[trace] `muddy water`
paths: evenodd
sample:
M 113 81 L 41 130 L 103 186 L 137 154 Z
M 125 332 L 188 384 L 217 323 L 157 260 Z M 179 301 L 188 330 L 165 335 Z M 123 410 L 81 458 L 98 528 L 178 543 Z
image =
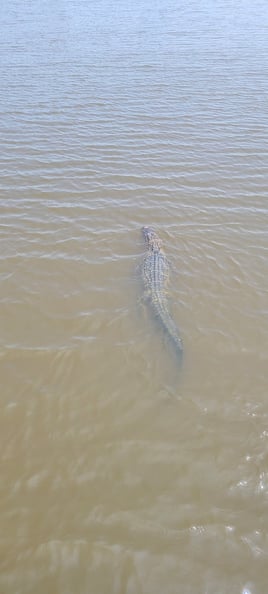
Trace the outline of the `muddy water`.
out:
M 1 308 L 1 454 L 0 587 L 2 593 L 119 594 L 265 594 L 268 587 L 268 488 L 267 369 L 268 347 L 268 274 L 267 189 L 268 157 L 267 6 L 265 2 L 198 1 L 152 0 L 86 2 L 75 0 L 10 2 L 1 1 L 1 109 L 0 250 Z M 143 301 L 140 268 L 145 250 L 140 227 L 152 224 L 161 236 L 170 265 L 169 297 L 171 310 L 183 338 L 185 354 L 181 374 L 169 343 Z

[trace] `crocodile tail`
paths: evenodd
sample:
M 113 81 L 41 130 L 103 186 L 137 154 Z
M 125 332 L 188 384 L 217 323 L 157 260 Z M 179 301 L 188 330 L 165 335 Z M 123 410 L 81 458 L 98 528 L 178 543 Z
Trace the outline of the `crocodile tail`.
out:
M 173 319 L 168 311 L 163 305 L 164 304 L 159 304 L 159 307 L 154 307 L 156 314 L 167 334 L 171 343 L 175 346 L 176 351 L 180 359 L 182 359 L 183 353 L 183 343 L 181 338 L 177 327 Z

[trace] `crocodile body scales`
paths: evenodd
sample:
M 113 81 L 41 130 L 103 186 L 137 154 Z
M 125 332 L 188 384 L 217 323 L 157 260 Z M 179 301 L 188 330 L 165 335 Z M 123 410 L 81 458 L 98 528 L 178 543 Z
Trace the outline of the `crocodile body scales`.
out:
M 145 226 L 142 230 L 146 245 L 147 250 L 144 258 L 143 267 L 143 278 L 145 291 L 145 295 L 147 296 L 154 314 L 159 320 L 175 350 L 181 359 L 183 352 L 183 344 L 177 327 L 168 309 L 168 301 L 166 295 L 166 286 L 169 274 L 169 264 L 162 247 L 162 241 L 151 227 Z

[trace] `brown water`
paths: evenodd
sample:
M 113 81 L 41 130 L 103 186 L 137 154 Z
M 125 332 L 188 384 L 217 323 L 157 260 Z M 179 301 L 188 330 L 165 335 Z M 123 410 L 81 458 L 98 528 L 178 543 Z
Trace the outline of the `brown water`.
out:
M 0 204 L 1 242 L 0 263 L 1 295 L 1 449 L 0 592 L 4 594 L 264 594 L 268 593 L 268 267 L 267 194 L 268 150 L 267 3 L 263 1 L 193 0 L 82 1 L 2 0 L 0 49 L 1 155 Z M 181 374 L 164 334 L 143 303 L 140 267 L 145 252 L 140 227 L 152 224 L 162 238 L 170 265 L 169 304 L 184 341 L 185 355 Z

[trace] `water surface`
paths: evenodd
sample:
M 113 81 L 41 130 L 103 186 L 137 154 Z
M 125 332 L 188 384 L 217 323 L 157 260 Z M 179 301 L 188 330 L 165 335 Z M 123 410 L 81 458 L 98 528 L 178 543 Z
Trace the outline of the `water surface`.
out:
M 81 0 L 7 2 L 1 1 L 0 77 L 1 173 L 0 183 L 1 383 L 2 484 L 1 489 L 1 590 L 7 594 L 85 593 L 100 594 L 266 594 L 268 581 L 268 487 L 267 372 L 268 218 L 267 195 L 268 151 L 267 4 L 262 0 L 252 2 L 150 0 L 85 2 Z M 169 304 L 183 338 L 185 353 L 183 373 L 178 377 L 175 361 L 163 334 L 143 302 L 140 268 L 145 250 L 140 227 L 150 224 L 160 233 L 170 265 Z

